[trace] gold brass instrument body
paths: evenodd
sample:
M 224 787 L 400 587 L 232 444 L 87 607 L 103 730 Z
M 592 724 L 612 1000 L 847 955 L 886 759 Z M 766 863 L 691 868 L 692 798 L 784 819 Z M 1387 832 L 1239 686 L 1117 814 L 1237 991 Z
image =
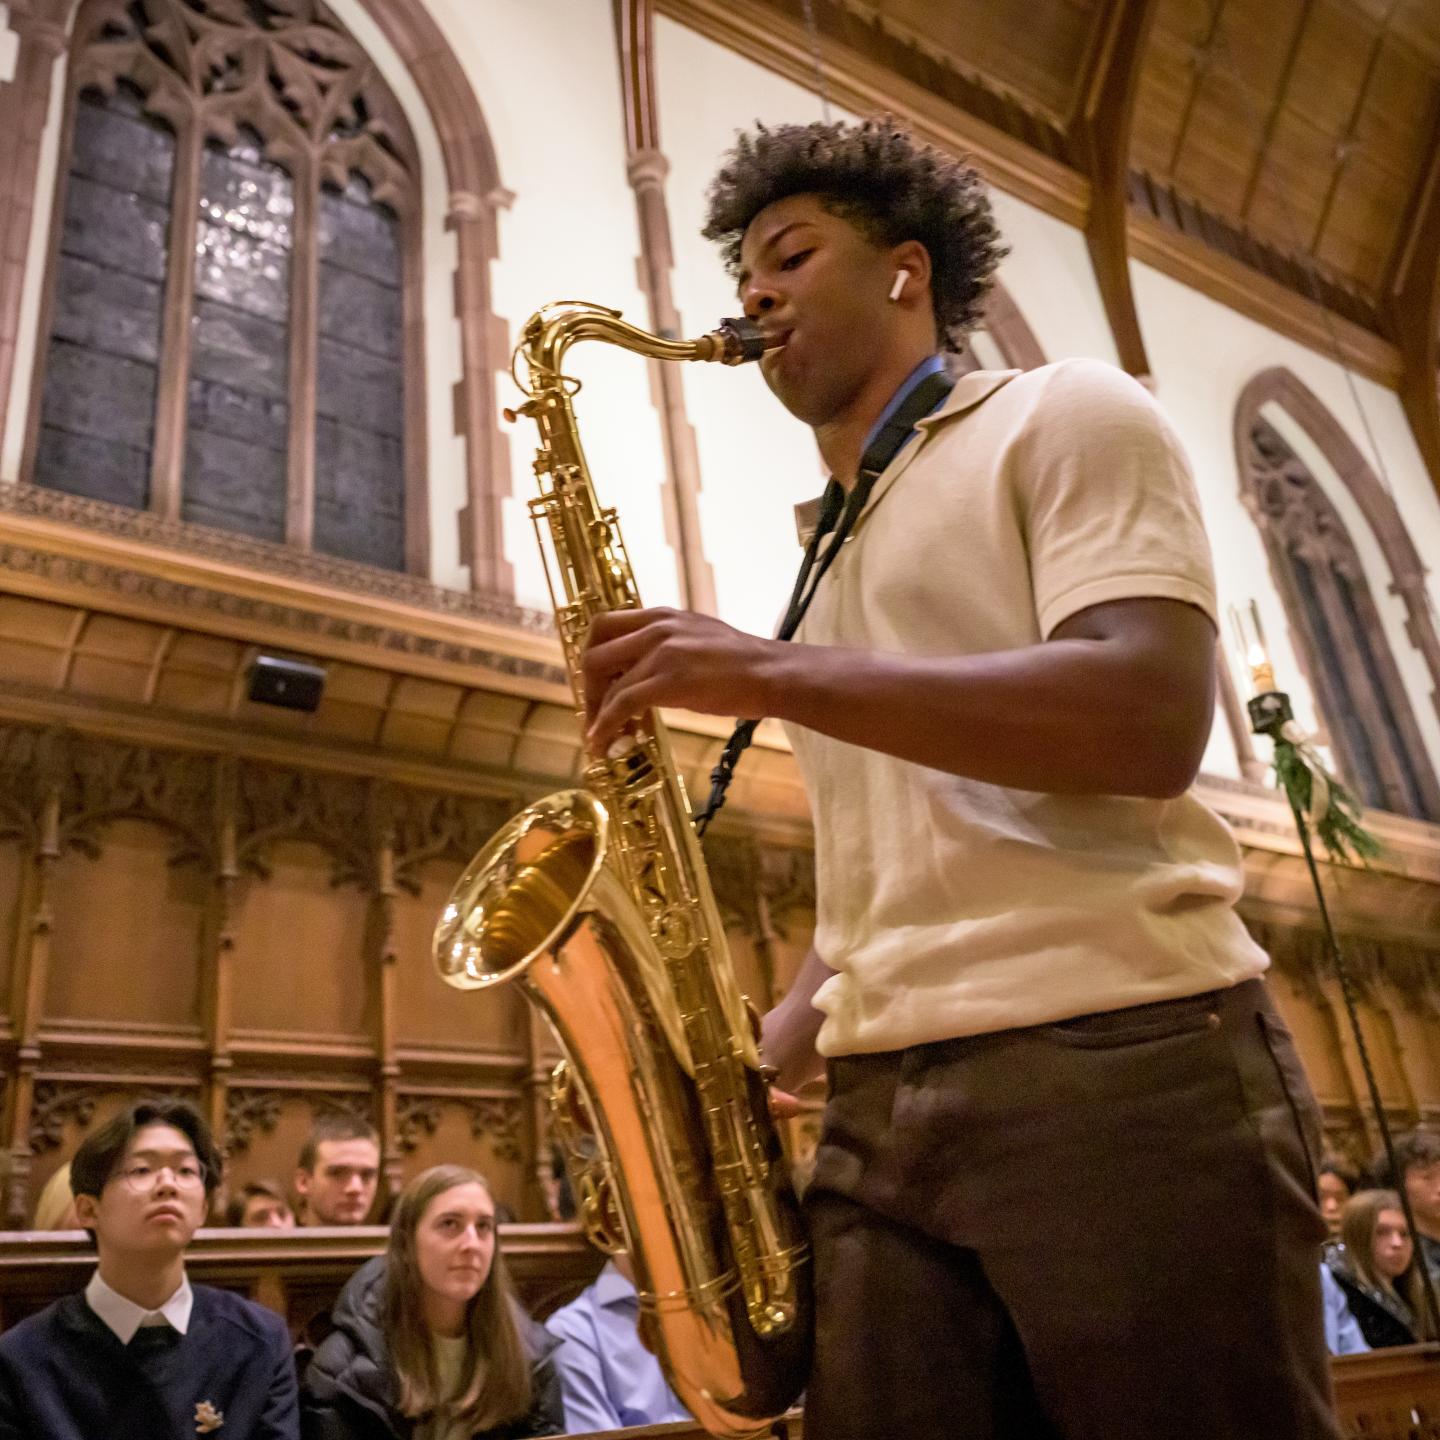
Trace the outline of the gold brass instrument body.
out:
M 444 979 L 461 989 L 481 988 L 515 979 L 551 1022 L 567 1058 L 557 1069 L 550 1094 L 557 1137 L 571 1156 L 581 1220 L 597 1245 L 629 1252 L 641 1298 L 641 1328 L 677 1394 L 711 1435 L 740 1438 L 761 1433 L 798 1398 L 808 1371 L 812 1324 L 810 1257 L 768 1104 L 753 1020 L 735 979 L 721 923 L 665 726 L 655 715 L 638 724 L 626 753 L 588 764 L 582 788 L 559 792 L 521 811 L 478 854 L 461 878 L 435 932 L 435 959 Z M 570 344 L 593 338 L 663 361 L 714 360 L 732 364 L 757 357 L 766 344 L 748 322 L 734 322 L 695 341 L 668 341 L 628 324 L 614 310 L 566 301 L 533 315 L 515 352 L 528 398 L 517 410 L 535 421 L 541 436 L 535 467 L 542 494 L 529 505 L 545 556 L 560 638 L 579 716 L 584 717 L 582 652 L 595 615 L 641 603 L 613 510 L 599 507 L 570 400 L 578 385 L 561 371 Z

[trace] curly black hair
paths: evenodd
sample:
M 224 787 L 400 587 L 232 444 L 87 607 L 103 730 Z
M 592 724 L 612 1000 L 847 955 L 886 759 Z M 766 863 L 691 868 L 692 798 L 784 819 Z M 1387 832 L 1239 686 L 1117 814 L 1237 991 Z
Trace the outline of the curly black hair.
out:
M 752 134 L 741 133 L 710 186 L 704 238 L 719 242 L 728 272 L 739 275 L 741 243 L 746 230 L 760 210 L 794 194 L 817 194 L 826 208 L 856 225 L 874 244 L 888 246 L 914 239 L 925 246 L 932 264 L 932 292 L 937 328 L 947 349 L 960 349 L 965 333 L 977 323 L 994 269 L 1005 253 L 983 184 L 972 165 L 918 140 L 890 117 L 857 123 L 758 125 Z

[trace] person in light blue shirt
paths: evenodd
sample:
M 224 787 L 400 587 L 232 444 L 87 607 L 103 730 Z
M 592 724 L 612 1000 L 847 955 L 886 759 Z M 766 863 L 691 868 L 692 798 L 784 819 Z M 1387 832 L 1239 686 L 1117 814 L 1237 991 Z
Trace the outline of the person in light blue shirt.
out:
M 1368 1352 L 1371 1347 L 1365 1340 L 1355 1317 L 1350 1309 L 1344 1292 L 1323 1261 L 1320 1267 L 1324 1308 L 1324 1325 L 1327 1347 L 1333 1356 Z
M 577 1299 L 554 1313 L 545 1324 L 548 1332 L 562 1343 L 553 1358 L 560 1376 L 567 1431 L 574 1433 L 690 1420 L 689 1413 L 670 1389 L 656 1359 L 638 1336 L 639 1299 L 626 1260 L 622 1255 L 609 1261 L 596 1279 Z

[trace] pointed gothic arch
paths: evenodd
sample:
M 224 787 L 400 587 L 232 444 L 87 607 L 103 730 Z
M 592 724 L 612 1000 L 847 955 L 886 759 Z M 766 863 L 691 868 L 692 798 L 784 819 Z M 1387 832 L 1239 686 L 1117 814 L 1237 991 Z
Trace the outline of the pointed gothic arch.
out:
M 1262 412 L 1266 405 L 1278 405 L 1309 437 L 1353 496 L 1383 553 L 1394 591 L 1406 602 L 1408 635 L 1422 655 L 1437 687 L 1430 698 L 1440 705 L 1440 649 L 1424 592 L 1425 570 L 1393 500 L 1339 422 L 1292 372 L 1277 367 L 1258 374 L 1245 388 L 1236 407 L 1234 434 L 1242 501 L 1261 533 L 1274 579 L 1289 617 L 1297 650 L 1342 769 L 1367 804 L 1423 819 L 1440 820 L 1440 789 L 1354 541 L 1342 517 L 1316 477 Z
M 1023 370 L 1033 369 L 1048 363 L 1043 350 L 1011 294 L 1000 279 L 994 278 L 985 298 L 980 321 L 975 329 L 987 336 L 998 352 L 1005 367 Z M 953 371 L 960 373 L 987 367 L 987 360 L 968 342 L 952 364 Z
M 460 62 L 421 0 L 357 0 L 393 47 L 415 85 L 434 129 L 444 168 L 444 224 L 456 234 L 455 318 L 459 329 L 461 372 L 454 405 L 456 429 L 465 446 L 466 497 L 459 519 L 461 561 L 470 567 L 472 589 L 508 596 L 513 593 L 513 572 L 504 557 L 500 507 L 510 490 L 509 453 L 498 417 L 497 378 L 505 363 L 503 322 L 492 311 L 489 271 L 497 252 L 497 215 L 513 198 L 502 184 L 494 147 L 476 94 Z M 11 166 L 0 168 L 0 232 L 6 239 L 0 274 L 0 399 L 8 396 L 19 327 L 19 299 L 26 267 L 45 265 L 46 255 L 28 252 L 28 219 L 36 200 L 41 135 L 49 105 L 55 56 L 65 52 L 71 27 L 84 0 L 16 0 L 10 7 L 11 28 L 18 40 L 15 81 L 5 88 L 3 114 L 16 118 L 25 143 L 16 148 Z M 417 424 L 422 418 L 422 396 L 407 401 Z M 333 19 L 320 0 L 311 7 Z

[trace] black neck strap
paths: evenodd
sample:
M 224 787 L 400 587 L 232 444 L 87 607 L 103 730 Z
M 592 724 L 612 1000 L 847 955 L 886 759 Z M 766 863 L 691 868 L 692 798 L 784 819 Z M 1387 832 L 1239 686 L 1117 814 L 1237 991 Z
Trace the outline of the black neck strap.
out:
M 848 493 L 832 477 L 822 497 L 818 521 L 806 550 L 777 638 L 788 642 L 797 631 L 824 576 L 851 535 L 879 478 L 909 439 L 917 423 L 935 411 L 953 389 L 956 380 L 943 370 L 923 378 L 873 437 L 862 456 L 855 484 Z M 751 743 L 759 720 L 739 721 L 711 774 L 712 788 L 704 810 L 695 815 L 696 830 L 701 835 L 722 806 L 738 760 Z

